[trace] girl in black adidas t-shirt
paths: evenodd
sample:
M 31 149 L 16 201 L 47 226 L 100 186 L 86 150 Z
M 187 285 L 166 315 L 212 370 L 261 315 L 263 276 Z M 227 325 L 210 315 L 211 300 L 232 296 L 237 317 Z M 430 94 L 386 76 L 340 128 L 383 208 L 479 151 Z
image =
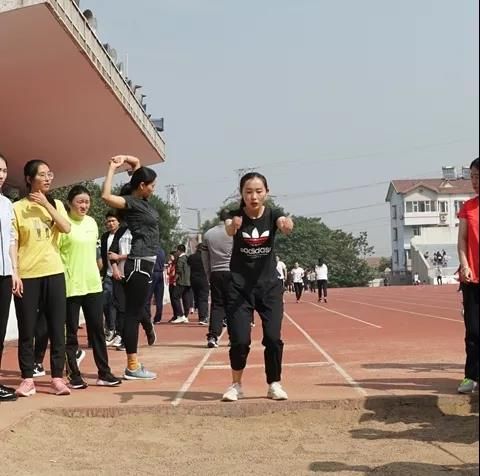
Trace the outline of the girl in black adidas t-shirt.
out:
M 231 213 L 232 219 L 225 221 L 227 233 L 234 238 L 230 267 L 232 276 L 227 316 L 228 329 L 231 342 L 229 355 L 232 371 L 232 384 L 223 396 L 223 401 L 235 401 L 242 397 L 241 379 L 250 349 L 251 339 L 251 323 L 254 310 L 258 312 L 262 320 L 264 336 L 262 342 L 265 347 L 265 368 L 269 387 L 267 397 L 277 400 L 284 400 L 288 398 L 280 383 L 283 345 L 281 338 L 281 325 L 283 314 L 282 284 L 277 277 L 274 247 L 274 240 L 277 229 L 286 234 L 293 230 L 293 221 L 276 210 L 264 205 L 269 191 L 266 178 L 259 173 L 248 173 L 240 180 L 240 190 L 242 197 L 240 209 Z

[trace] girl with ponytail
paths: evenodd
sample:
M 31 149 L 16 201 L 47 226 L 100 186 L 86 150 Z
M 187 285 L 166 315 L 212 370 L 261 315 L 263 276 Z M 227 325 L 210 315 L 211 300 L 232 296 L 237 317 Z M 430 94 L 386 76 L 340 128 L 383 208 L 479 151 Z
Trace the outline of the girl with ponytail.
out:
M 127 364 L 124 375 L 125 379 L 147 380 L 156 378 L 156 374 L 144 368 L 143 364 L 139 363 L 137 356 L 139 324 L 145 314 L 145 303 L 147 299 L 159 245 L 158 212 L 147 200 L 154 192 L 156 173 L 150 168 L 142 167 L 138 158 L 125 155 L 118 155 L 109 160 L 109 166 L 102 192 L 102 198 L 110 207 L 119 209 L 126 224 L 132 235 L 131 250 L 124 265 L 125 285 L 125 311 L 123 335 L 123 341 L 127 356 Z M 122 189 L 121 195 L 112 195 L 112 181 L 114 173 L 126 163 L 133 171 L 129 185 Z M 154 335 L 152 341 L 152 345 L 155 341 Z

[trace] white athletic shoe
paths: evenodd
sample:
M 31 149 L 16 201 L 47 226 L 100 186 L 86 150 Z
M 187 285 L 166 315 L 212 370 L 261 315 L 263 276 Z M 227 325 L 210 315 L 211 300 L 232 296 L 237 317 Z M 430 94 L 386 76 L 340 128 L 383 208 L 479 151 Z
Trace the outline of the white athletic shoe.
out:
M 241 384 L 235 383 L 233 383 L 227 390 L 223 396 L 221 401 L 225 401 L 232 402 L 236 401 L 244 396 L 242 389 Z
M 188 323 L 189 321 L 188 317 L 184 316 L 180 316 L 171 322 L 174 324 L 184 323 Z
M 275 400 L 287 400 L 288 396 L 286 392 L 282 387 L 280 383 L 281 382 L 273 382 L 273 383 L 269 385 L 267 396 L 267 398 L 269 398 Z

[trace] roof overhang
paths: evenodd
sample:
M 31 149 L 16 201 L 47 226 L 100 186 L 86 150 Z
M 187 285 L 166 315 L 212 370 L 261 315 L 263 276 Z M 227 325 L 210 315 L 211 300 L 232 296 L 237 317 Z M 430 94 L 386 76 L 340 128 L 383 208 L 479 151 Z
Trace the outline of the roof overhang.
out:
M 55 173 L 55 186 L 67 185 L 81 180 L 92 179 L 105 175 L 108 159 L 115 154 L 130 154 L 138 156 L 145 166 L 161 162 L 165 159 L 164 143 L 124 80 L 72 1 L 67 14 L 59 10 L 61 2 L 51 0 L 0 13 L 0 64 L 1 78 L 0 99 L 0 150 L 9 160 L 9 185 L 23 186 L 23 165 L 28 159 L 39 158 L 45 160 Z

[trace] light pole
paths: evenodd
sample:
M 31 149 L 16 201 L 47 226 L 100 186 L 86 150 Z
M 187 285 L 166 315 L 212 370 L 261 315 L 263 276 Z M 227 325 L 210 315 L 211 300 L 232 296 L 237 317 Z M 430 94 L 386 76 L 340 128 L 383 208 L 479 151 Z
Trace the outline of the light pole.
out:
M 197 208 L 193 208 L 187 207 L 184 209 L 191 211 L 195 211 L 197 215 L 197 233 L 198 243 L 201 243 L 202 239 L 201 231 L 201 209 Z

